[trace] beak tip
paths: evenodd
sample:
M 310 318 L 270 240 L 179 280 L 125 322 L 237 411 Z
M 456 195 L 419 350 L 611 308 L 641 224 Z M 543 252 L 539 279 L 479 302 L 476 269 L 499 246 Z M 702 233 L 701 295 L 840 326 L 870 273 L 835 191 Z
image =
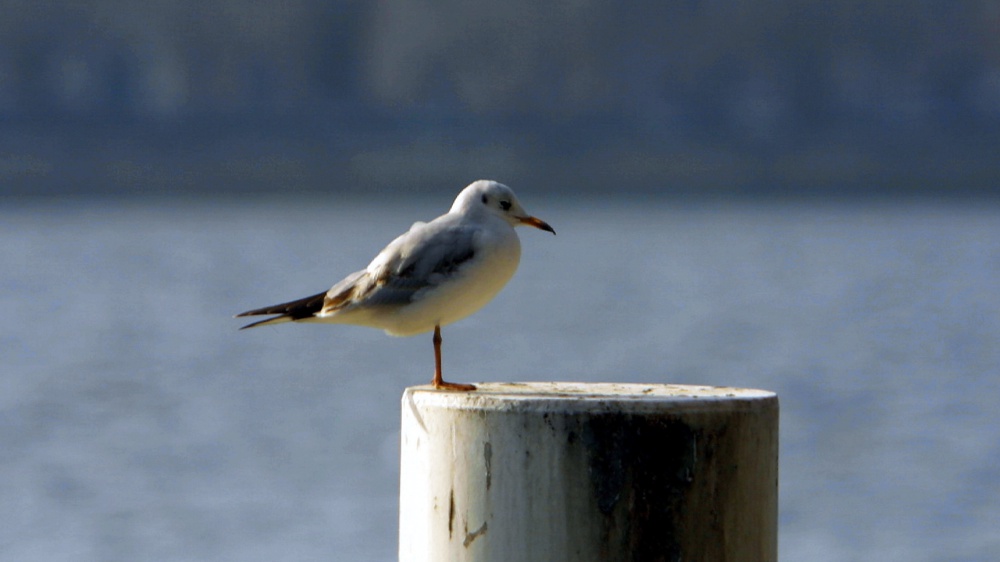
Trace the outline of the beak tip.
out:
M 538 218 L 529 216 L 520 219 L 522 223 L 542 230 L 550 232 L 554 235 L 556 234 L 554 229 L 547 223 Z

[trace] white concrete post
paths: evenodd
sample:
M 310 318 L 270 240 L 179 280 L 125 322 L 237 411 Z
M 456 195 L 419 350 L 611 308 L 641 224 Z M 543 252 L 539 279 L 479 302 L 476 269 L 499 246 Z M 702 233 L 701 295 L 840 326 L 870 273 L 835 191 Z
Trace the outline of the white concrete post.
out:
M 772 392 L 747 389 L 669 385 L 546 383 L 486 384 L 469 393 L 438 391 L 426 386 L 406 389 L 402 401 L 400 518 L 400 562 L 494 561 L 498 562 L 677 561 L 775 561 L 777 554 L 778 400 Z

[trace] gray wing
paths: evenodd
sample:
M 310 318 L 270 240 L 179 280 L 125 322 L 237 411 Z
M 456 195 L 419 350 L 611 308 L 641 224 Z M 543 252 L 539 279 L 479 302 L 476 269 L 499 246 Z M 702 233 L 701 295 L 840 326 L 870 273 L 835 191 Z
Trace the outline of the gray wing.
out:
M 419 292 L 439 285 L 462 274 L 462 269 L 475 259 L 478 251 L 476 243 L 476 228 L 468 225 L 456 225 L 444 227 L 418 224 L 407 233 L 390 243 L 368 268 L 370 288 L 358 300 L 357 305 L 368 306 L 400 305 L 410 303 Z

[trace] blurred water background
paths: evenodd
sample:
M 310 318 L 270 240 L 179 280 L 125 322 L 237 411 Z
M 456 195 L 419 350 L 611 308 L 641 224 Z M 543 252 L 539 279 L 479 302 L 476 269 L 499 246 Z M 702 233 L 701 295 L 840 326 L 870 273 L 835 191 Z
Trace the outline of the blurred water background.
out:
M 732 385 L 772 389 L 782 397 L 780 547 L 783 560 L 988 561 L 1000 550 L 1000 201 L 1000 11 L 994 2 L 605 2 L 412 5 L 404 2 L 95 1 L 91 3 L 0 1 L 0 372 L 0 560 L 394 560 L 396 544 L 399 400 L 404 386 L 427 383 L 432 365 L 430 337 L 391 338 L 375 330 L 340 326 L 279 326 L 238 333 L 233 312 L 319 291 L 363 265 L 400 231 L 445 211 L 462 186 L 483 176 L 514 186 L 529 211 L 553 224 L 559 236 L 523 230 L 523 265 L 509 286 L 483 311 L 444 330 L 446 376 L 455 380 L 577 380 Z

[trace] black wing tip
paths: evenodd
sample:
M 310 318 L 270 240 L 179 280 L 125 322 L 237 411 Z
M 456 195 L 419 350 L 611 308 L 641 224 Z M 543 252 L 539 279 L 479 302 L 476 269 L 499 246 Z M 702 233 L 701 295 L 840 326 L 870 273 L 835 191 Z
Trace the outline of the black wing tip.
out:
M 243 326 L 238 329 L 240 330 L 244 330 L 258 326 L 264 324 L 269 323 L 276 319 L 284 317 L 284 315 L 278 316 L 250 323 Z M 238 316 L 246 316 L 246 314 L 242 314 Z
M 234 318 L 265 315 L 276 315 L 276 316 L 249 324 L 240 328 L 242 330 L 284 318 L 293 321 L 310 317 L 322 310 L 327 292 L 322 292 L 294 301 L 251 310 L 236 314 Z
M 232 316 L 235 318 L 273 314 L 281 314 L 286 312 L 289 303 L 279 305 L 275 305 L 246 311 Z

